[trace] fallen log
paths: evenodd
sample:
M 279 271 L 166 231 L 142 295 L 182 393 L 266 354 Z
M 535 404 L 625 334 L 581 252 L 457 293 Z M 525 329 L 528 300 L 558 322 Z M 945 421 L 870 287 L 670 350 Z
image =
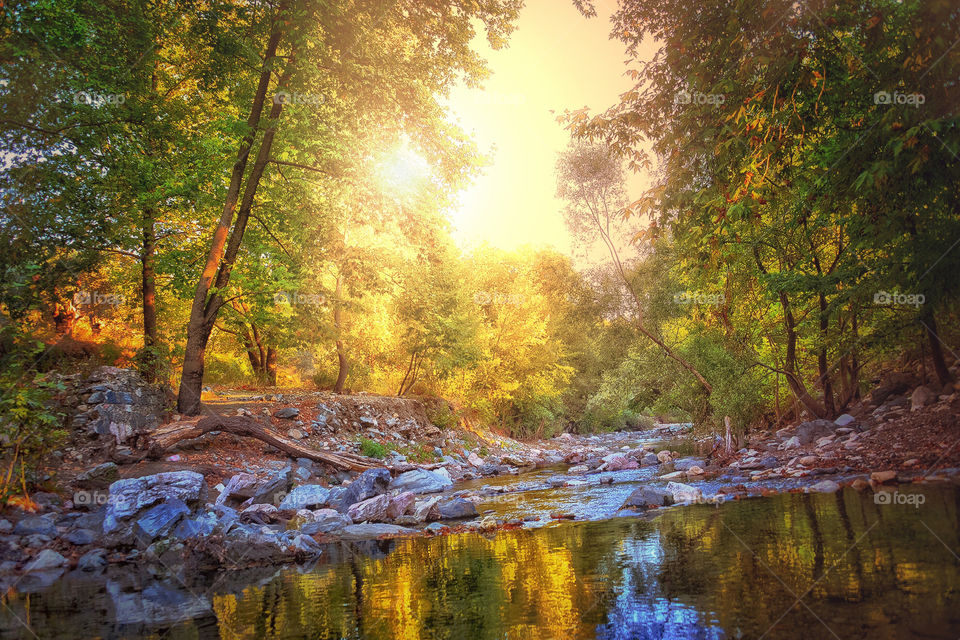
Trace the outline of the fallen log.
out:
M 339 469 L 361 471 L 379 466 L 367 458 L 355 454 L 342 452 L 335 453 L 308 448 L 296 442 L 279 436 L 252 418 L 237 416 L 215 416 L 217 415 L 178 421 L 163 425 L 153 432 L 142 448 L 143 454 L 141 458 L 158 458 L 184 440 L 189 440 L 214 431 L 253 438 L 266 443 L 295 458 L 305 458 L 318 462 L 329 464 Z

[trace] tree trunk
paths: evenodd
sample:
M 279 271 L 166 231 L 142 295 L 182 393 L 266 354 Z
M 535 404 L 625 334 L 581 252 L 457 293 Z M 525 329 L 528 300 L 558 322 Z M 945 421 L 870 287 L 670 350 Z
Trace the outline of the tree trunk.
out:
M 252 418 L 242 417 L 209 416 L 201 419 L 190 419 L 164 425 L 149 435 L 142 457 L 158 458 L 177 444 L 185 440 L 190 440 L 212 431 L 217 431 L 257 439 L 274 447 L 295 458 L 300 457 L 329 464 L 337 468 L 361 471 L 378 466 L 367 458 L 351 453 L 334 453 L 307 448 L 296 442 L 282 438 Z
M 932 359 L 937 378 L 941 385 L 951 382 L 952 377 L 946 364 L 941 341 L 938 334 L 936 321 L 931 307 L 925 307 L 922 318 L 930 345 Z
M 823 406 L 827 417 L 834 417 L 836 413 L 833 392 L 833 386 L 828 364 L 828 350 L 827 346 L 829 323 L 829 318 L 827 314 L 827 304 L 826 297 L 821 291 L 819 295 L 820 317 L 819 322 L 821 345 L 818 351 L 818 365 L 819 381 L 823 396 Z
M 349 373 L 349 363 L 345 347 L 341 338 L 343 321 L 340 301 L 342 290 L 342 278 L 338 275 L 336 282 L 334 308 L 334 324 L 338 337 L 336 341 L 336 346 L 338 361 L 338 375 L 333 392 L 339 394 L 343 393 L 345 382 Z
M 248 133 L 241 142 L 219 222 L 214 232 L 207 258 L 198 281 L 187 327 L 187 336 L 177 405 L 179 413 L 196 416 L 201 410 L 200 398 L 202 387 L 205 351 L 222 299 L 221 291 L 229 283 L 230 265 L 236 256 L 256 190 L 268 159 L 275 131 L 275 124 L 268 127 L 261 142 L 253 170 L 247 180 L 240 199 L 248 159 L 251 152 L 270 84 L 272 70 L 282 33 L 279 19 L 274 24 L 266 49 L 261 74 L 247 122 Z M 275 102 L 270 112 L 271 123 L 275 123 L 283 105 Z M 240 206 L 235 227 L 232 220 L 239 200 Z M 217 292 L 211 297 L 210 290 L 215 283 Z
M 265 379 L 268 385 L 272 386 L 276 386 L 277 382 L 277 357 L 276 350 L 272 347 L 267 347 L 265 367 L 264 369 Z
M 156 313 L 155 255 L 156 251 L 155 218 L 153 209 L 145 209 L 143 213 L 143 233 L 141 257 L 144 348 L 143 375 L 148 382 L 155 382 L 157 377 L 158 355 L 156 348 L 159 344 Z

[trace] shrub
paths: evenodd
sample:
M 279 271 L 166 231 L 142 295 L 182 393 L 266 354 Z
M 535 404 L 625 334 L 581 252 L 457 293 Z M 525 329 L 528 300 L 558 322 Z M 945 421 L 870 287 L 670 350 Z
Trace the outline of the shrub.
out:
M 426 407 L 426 414 L 431 423 L 442 429 L 451 429 L 456 427 L 459 422 L 459 418 L 444 400 Z
M 380 459 L 382 459 L 386 457 L 389 451 L 386 446 L 373 440 L 366 438 L 361 438 L 360 445 L 361 454 L 365 456 Z

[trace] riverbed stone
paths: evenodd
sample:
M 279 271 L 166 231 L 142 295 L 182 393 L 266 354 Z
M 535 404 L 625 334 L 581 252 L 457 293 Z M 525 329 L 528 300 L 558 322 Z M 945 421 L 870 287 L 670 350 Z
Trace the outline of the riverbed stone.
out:
M 396 525 L 381 523 L 366 523 L 362 524 L 355 524 L 344 527 L 341 533 L 341 538 L 346 541 L 375 539 L 384 536 L 392 537 L 406 535 L 416 534 L 417 530 Z
M 621 509 L 646 509 L 652 506 L 656 507 L 672 505 L 675 501 L 671 492 L 657 488 L 648 486 L 640 486 L 629 495 L 621 507 Z
M 85 553 L 78 559 L 77 568 L 80 571 L 90 573 L 98 571 L 106 567 L 108 563 L 106 556 L 106 550 L 101 548 L 95 548 Z
M 67 533 L 64 537 L 66 541 L 74 545 L 80 546 L 92 544 L 98 537 L 98 533 L 90 529 L 83 528 L 79 528 Z
M 380 468 L 366 470 L 347 486 L 337 506 L 338 510 L 342 513 L 346 513 L 351 505 L 355 504 L 387 492 L 391 481 L 391 473 L 386 469 Z
M 114 482 L 119 479 L 119 473 L 118 466 L 112 462 L 106 462 L 81 473 L 76 477 L 75 482 L 78 486 L 94 489 L 107 488 Z
M 104 517 L 103 530 L 105 534 L 119 534 L 132 533 L 132 517 L 153 505 L 175 499 L 187 505 L 194 505 L 206 501 L 207 486 L 202 475 L 192 471 L 177 471 L 165 472 L 144 477 L 119 480 L 110 486 L 110 495 Z
M 825 479 L 808 487 L 808 492 L 819 493 L 836 493 L 840 488 L 839 484 L 833 480 Z
M 828 420 L 820 419 L 808 421 L 799 424 L 796 430 L 796 435 L 801 445 L 806 445 L 811 443 L 820 437 L 832 434 L 835 427 L 834 423 Z
M 278 410 L 273 414 L 275 418 L 282 419 L 292 419 L 298 417 L 300 413 L 299 409 L 295 407 L 287 407 Z
M 404 473 L 393 479 L 389 484 L 390 490 L 408 491 L 418 494 L 442 492 L 451 488 L 453 483 L 449 476 L 440 472 L 421 469 L 416 469 Z
M 59 553 L 50 549 L 43 549 L 24 567 L 23 571 L 27 573 L 36 572 L 47 571 L 67 565 L 67 559 Z
M 321 509 L 313 511 L 314 521 L 303 524 L 300 529 L 305 535 L 315 535 L 319 533 L 329 533 L 337 531 L 354 523 L 350 517 L 345 514 L 340 513 L 332 509 Z
M 843 414 L 834 420 L 834 424 L 839 427 L 847 427 L 856 421 L 854 417 L 849 414 Z
M 620 453 L 609 455 L 603 458 L 606 471 L 614 471 L 635 469 L 639 466 L 637 461 L 625 454 Z
M 381 522 L 386 520 L 387 509 L 390 505 L 390 496 L 386 494 L 382 494 L 354 504 L 349 507 L 347 514 L 354 522 Z
M 386 513 L 387 519 L 392 520 L 404 515 L 410 511 L 415 503 L 416 497 L 413 492 L 407 491 L 391 497 Z
M 57 535 L 57 530 L 53 518 L 48 514 L 43 516 L 30 516 L 19 521 L 13 528 L 13 534 L 22 536 L 36 534 L 40 534 L 48 536 L 52 538 Z
M 675 502 L 697 501 L 702 499 L 703 495 L 700 489 L 689 485 L 677 482 L 669 482 L 665 488 L 671 493 Z
M 456 519 L 476 517 L 478 513 L 476 506 L 472 501 L 461 498 L 453 498 L 437 505 L 437 510 L 441 519 Z
M 321 507 L 327 504 L 330 496 L 330 490 L 320 485 L 313 484 L 311 485 L 302 485 L 295 488 L 282 500 L 279 506 L 280 509 L 312 509 Z
M 149 542 L 160 536 L 165 535 L 173 530 L 179 520 L 186 515 L 190 515 L 190 509 L 183 501 L 176 498 L 172 498 L 147 510 L 141 517 L 136 520 L 134 530 L 137 537 L 143 543 Z
M 885 471 L 878 471 L 870 473 L 870 481 L 880 484 L 888 483 L 897 479 L 897 472 L 894 470 L 887 470 Z

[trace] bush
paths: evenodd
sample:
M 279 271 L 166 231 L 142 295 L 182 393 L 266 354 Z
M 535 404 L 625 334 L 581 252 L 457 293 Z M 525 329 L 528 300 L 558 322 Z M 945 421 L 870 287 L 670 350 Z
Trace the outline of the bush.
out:
M 386 457 L 389 451 L 386 446 L 373 440 L 365 438 L 361 438 L 360 445 L 360 450 L 362 455 L 373 458 L 382 459 Z
M 431 423 L 440 428 L 445 430 L 455 428 L 459 422 L 459 418 L 456 414 L 445 401 L 440 401 L 426 406 L 426 414 Z
M 7 358 L 0 373 L 0 388 L 5 390 L 0 397 L 0 449 L 4 452 L 2 456 L 2 475 L 0 479 L 0 504 L 5 504 L 19 494 L 24 496 L 41 481 L 38 469 L 44 457 L 66 439 L 67 433 L 62 428 L 63 415 L 54 408 L 54 395 L 65 387 L 24 365 L 25 362 L 35 362 L 34 354 L 43 349 L 42 342 L 25 347 L 21 346 Z

